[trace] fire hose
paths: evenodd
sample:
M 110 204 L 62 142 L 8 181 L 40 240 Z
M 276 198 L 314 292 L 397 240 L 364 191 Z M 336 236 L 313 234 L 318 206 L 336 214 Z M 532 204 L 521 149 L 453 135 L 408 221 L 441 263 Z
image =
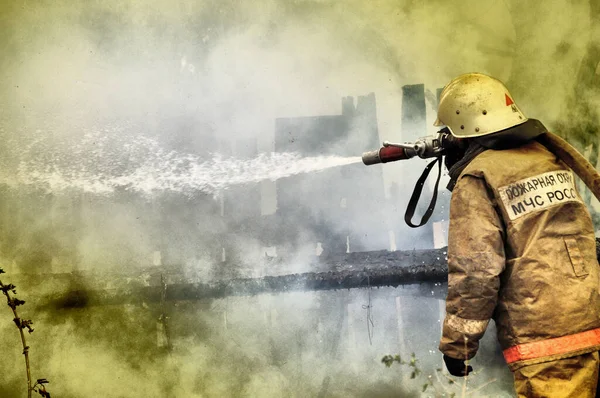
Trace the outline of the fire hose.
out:
M 405 222 L 412 227 L 418 227 L 424 225 L 429 219 L 434 209 L 441 172 L 442 156 L 457 148 L 459 140 L 451 135 L 448 129 L 444 128 L 432 136 L 420 138 L 413 143 L 407 143 L 401 144 L 384 141 L 380 149 L 363 153 L 362 158 L 364 164 L 369 165 L 385 163 L 412 158 L 416 156 L 423 158 L 436 158 L 436 160 L 428 165 L 419 179 L 416 185 L 405 214 Z M 600 200 L 600 174 L 590 162 L 565 140 L 553 133 L 546 131 L 534 138 L 555 155 L 577 174 L 598 200 Z M 432 200 L 420 223 L 415 225 L 411 220 L 424 184 L 431 169 L 437 161 L 440 173 L 435 184 Z
M 568 166 L 573 170 L 590 190 L 600 202 L 600 174 L 591 163 L 572 146 L 566 141 L 557 135 L 547 132 L 537 138 L 537 140 L 558 157 Z

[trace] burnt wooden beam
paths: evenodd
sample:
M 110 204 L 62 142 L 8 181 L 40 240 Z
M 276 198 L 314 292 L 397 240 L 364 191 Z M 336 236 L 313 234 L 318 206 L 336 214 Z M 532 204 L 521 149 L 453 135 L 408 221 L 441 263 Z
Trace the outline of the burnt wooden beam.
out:
M 229 296 L 250 296 L 266 293 L 281 293 L 295 291 L 309 291 L 332 290 L 389 286 L 394 287 L 407 284 L 447 282 L 447 266 L 416 265 L 384 270 L 369 270 L 337 271 L 295 274 L 257 278 L 244 278 L 221 281 L 213 283 L 179 283 L 166 285 L 165 301 L 178 301 L 212 299 L 223 298 Z M 103 290 L 81 289 L 70 290 L 53 299 L 57 306 L 63 308 L 83 307 L 91 305 L 108 305 L 131 304 L 146 302 L 160 302 L 163 288 L 159 286 L 147 286 L 124 290 L 118 289 Z
M 94 281 L 88 276 L 80 275 L 78 281 L 64 293 L 45 298 L 51 302 L 55 308 L 74 308 L 95 305 L 112 305 L 161 302 L 161 300 L 176 301 L 214 299 L 232 296 L 251 296 L 264 293 L 281 293 L 295 291 L 309 291 L 334 290 L 389 286 L 394 287 L 409 284 L 447 282 L 447 269 L 445 249 L 435 250 L 403 251 L 391 252 L 387 251 L 352 253 L 327 258 L 314 265 L 315 272 L 298 273 L 254 278 L 232 278 L 201 283 L 191 283 L 171 273 L 164 278 L 166 286 L 160 283 L 154 275 L 148 279 L 156 281 L 149 286 L 130 283 L 119 288 L 107 289 L 98 288 L 105 283 Z M 152 273 L 164 276 L 168 270 L 164 268 L 155 268 Z M 128 280 L 133 280 L 129 275 Z
M 112 289 L 102 288 L 103 283 L 88 276 L 79 276 L 64 293 L 45 297 L 43 302 L 49 303 L 56 308 L 74 308 L 95 305 L 111 305 L 153 303 L 164 301 L 178 301 L 216 299 L 231 296 L 250 296 L 266 293 L 282 293 L 296 291 L 314 291 L 377 287 L 395 287 L 403 285 L 426 283 L 447 283 L 447 271 L 446 248 L 437 250 L 357 252 L 323 259 L 314 265 L 316 272 L 311 272 L 254 278 L 235 277 L 203 283 L 191 283 L 176 272 L 170 271 L 166 267 L 154 268 L 138 279 L 150 280 L 150 285 L 131 283 Z M 126 278 L 118 275 L 112 275 L 111 285 L 115 285 L 114 279 L 136 280 L 135 276 L 129 274 Z M 600 240 L 597 240 L 597 254 L 600 259 Z

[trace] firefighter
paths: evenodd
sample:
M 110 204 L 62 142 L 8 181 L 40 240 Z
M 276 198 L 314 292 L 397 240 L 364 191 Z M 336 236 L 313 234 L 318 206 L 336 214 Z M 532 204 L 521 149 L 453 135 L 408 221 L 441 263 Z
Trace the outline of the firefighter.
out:
M 539 121 L 526 118 L 503 83 L 485 74 L 469 73 L 453 79 L 441 93 L 436 126 L 445 125 L 462 144 L 460 153 L 445 157 L 451 180 L 448 188 L 452 191 L 448 243 L 448 290 L 442 336 L 439 347 L 448 371 L 455 376 L 466 376 L 473 369 L 464 362 L 474 357 L 490 319 L 494 319 L 505 360 L 513 374 L 518 397 L 595 397 L 598 380 L 600 340 L 600 283 L 594 231 L 590 215 L 576 188 L 573 172 L 555 155 L 535 139 L 547 131 Z

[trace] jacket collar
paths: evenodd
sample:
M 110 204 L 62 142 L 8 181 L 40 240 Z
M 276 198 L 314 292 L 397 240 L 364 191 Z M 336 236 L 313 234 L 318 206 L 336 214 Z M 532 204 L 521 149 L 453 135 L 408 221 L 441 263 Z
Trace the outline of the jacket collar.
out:
M 500 150 L 514 148 L 521 146 L 534 139 L 540 135 L 548 131 L 544 125 L 539 120 L 533 119 L 528 119 L 526 122 L 492 134 L 481 137 L 473 138 L 477 143 L 486 148 Z

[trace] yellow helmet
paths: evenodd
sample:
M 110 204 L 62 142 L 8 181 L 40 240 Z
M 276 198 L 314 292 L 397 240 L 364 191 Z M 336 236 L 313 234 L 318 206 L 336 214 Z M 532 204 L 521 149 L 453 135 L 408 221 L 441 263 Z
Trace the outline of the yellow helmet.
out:
M 435 126 L 445 125 L 455 137 L 461 138 L 480 137 L 524 123 L 527 119 L 514 102 L 513 98 L 504 84 L 495 78 L 479 73 L 468 73 L 453 79 L 443 90 L 441 94 Z

